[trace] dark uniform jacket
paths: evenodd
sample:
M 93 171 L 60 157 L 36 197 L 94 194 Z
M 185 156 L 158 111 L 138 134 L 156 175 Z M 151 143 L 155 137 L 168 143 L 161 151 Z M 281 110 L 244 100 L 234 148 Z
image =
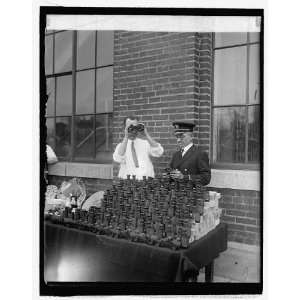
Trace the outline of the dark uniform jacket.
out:
M 178 169 L 184 175 L 191 175 L 191 178 L 199 178 L 202 185 L 207 185 L 210 181 L 211 177 L 211 173 L 208 156 L 206 152 L 201 151 L 197 146 L 193 145 L 185 154 L 183 157 L 181 151 L 176 152 L 173 156 L 170 165 L 171 169 Z

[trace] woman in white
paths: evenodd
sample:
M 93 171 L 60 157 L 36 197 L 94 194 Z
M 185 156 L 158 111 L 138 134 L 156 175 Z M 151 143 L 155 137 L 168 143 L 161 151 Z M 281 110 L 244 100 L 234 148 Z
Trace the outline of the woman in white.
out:
M 114 161 L 120 164 L 120 167 L 118 177 L 126 179 L 128 175 L 135 175 L 138 180 L 143 179 L 143 176 L 150 177 L 154 177 L 154 170 L 152 162 L 150 157 L 160 157 L 163 153 L 163 147 L 150 136 L 145 126 L 144 128 L 143 135 L 139 132 L 135 130 L 128 133 L 128 128 L 132 125 L 136 126 L 138 123 L 138 119 L 135 117 L 127 117 L 124 122 L 125 128 L 124 133 L 124 137 L 122 142 L 118 144 L 113 154 Z

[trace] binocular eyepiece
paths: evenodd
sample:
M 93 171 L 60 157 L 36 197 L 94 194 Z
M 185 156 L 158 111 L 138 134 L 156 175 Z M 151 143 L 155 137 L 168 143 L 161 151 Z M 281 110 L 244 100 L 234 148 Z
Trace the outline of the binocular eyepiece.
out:
M 140 123 L 136 125 L 130 125 L 128 128 L 128 132 L 132 132 L 137 131 L 135 132 L 140 132 L 144 131 L 144 124 Z

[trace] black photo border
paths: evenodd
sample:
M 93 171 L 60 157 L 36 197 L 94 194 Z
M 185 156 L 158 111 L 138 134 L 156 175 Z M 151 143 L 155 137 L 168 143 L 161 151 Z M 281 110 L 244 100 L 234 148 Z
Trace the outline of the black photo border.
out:
M 263 146 L 264 86 L 263 82 L 264 76 L 264 9 L 208 8 L 142 8 L 120 7 L 70 7 L 48 6 L 40 6 L 39 24 L 40 68 L 39 74 L 40 84 L 39 98 L 40 108 L 39 124 L 40 128 L 40 204 L 39 237 L 40 241 L 39 256 L 39 292 L 41 296 L 62 296 L 85 295 L 208 295 L 262 294 L 263 288 L 263 190 Z M 260 135 L 261 148 L 260 155 L 260 192 L 261 196 L 260 215 L 260 282 L 256 283 L 157 283 L 142 283 L 120 282 L 116 283 L 108 282 L 102 282 L 98 283 L 90 282 L 74 282 L 46 283 L 44 279 L 44 197 L 46 189 L 46 183 L 44 177 L 44 167 L 46 163 L 46 131 L 45 113 L 46 103 L 45 99 L 46 93 L 46 80 L 44 72 L 44 55 L 45 47 L 44 43 L 46 23 L 46 16 L 49 14 L 62 15 L 158 15 L 181 16 L 256 16 L 261 17 L 261 31 L 260 36 L 261 40 L 260 55 L 260 76 L 261 80 L 260 91 L 261 98 L 260 123 L 261 134 Z

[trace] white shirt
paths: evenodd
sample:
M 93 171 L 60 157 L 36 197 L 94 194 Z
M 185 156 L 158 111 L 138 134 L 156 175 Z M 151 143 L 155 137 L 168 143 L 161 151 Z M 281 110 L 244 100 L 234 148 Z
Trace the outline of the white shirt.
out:
M 119 146 L 120 148 L 121 143 L 118 144 L 113 154 L 113 158 L 115 162 L 120 163 L 120 168 L 119 172 L 118 177 L 126 179 L 128 175 L 136 175 L 136 178 L 140 180 L 143 179 L 143 176 L 150 177 L 154 177 L 154 170 L 153 165 L 151 161 L 150 156 L 156 157 L 160 157 L 163 153 L 163 147 L 158 143 L 158 147 L 151 147 L 148 141 L 138 138 L 134 140 L 128 140 L 126 150 L 124 155 L 122 156 L 118 154 Z M 139 167 L 136 167 L 134 163 L 132 154 L 131 149 L 131 145 L 133 141 L 134 143 L 135 151 L 138 159 Z
M 182 157 L 183 157 L 188 150 L 193 146 L 193 143 L 190 143 L 190 144 L 183 148 Z
M 46 151 L 47 159 L 47 163 L 49 164 L 57 162 L 57 158 L 55 153 L 52 148 L 48 145 L 46 145 Z

